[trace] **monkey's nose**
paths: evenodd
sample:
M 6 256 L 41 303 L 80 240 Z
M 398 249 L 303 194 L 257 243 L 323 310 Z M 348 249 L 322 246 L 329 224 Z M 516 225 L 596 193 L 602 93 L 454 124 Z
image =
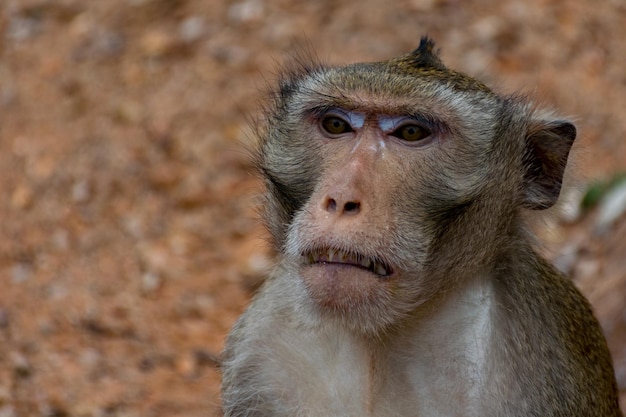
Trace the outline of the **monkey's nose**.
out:
M 324 204 L 324 208 L 327 212 L 341 216 L 344 215 L 355 215 L 359 213 L 361 209 L 361 204 L 359 200 L 353 199 L 346 201 L 344 201 L 329 197 L 327 197 Z

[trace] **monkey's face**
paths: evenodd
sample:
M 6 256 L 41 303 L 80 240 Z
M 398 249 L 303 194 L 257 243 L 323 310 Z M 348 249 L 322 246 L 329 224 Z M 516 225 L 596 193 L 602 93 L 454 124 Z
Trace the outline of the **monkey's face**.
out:
M 440 126 L 415 115 L 382 114 L 374 112 L 332 107 L 307 113 L 303 121 L 307 139 L 316 142 L 314 149 L 322 163 L 310 197 L 296 214 L 288 232 L 287 254 L 298 261 L 299 275 L 309 296 L 324 311 L 345 318 L 370 332 L 392 323 L 418 300 L 421 286 L 419 275 L 427 255 L 429 237 L 414 210 L 404 199 L 412 198 L 409 184 L 415 181 L 415 173 L 410 167 L 419 162 L 410 153 L 428 152 L 436 143 L 441 132 Z
M 552 148 L 525 150 L 527 114 L 521 114 L 516 127 L 506 109 L 507 104 L 481 84 L 456 73 L 445 73 L 441 66 L 402 73 L 404 60 L 373 64 L 357 64 L 341 68 L 308 70 L 283 82 L 261 143 L 260 164 L 268 186 L 267 215 L 269 228 L 303 289 L 305 296 L 320 312 L 340 319 L 359 331 L 375 334 L 400 322 L 419 306 L 425 304 L 463 280 L 465 276 L 476 276 L 487 258 L 497 251 L 497 236 L 505 232 L 519 204 L 521 187 L 525 176 L 523 165 L 534 166 L 532 182 L 542 176 L 552 156 L 535 161 L 537 155 L 552 153 Z M 534 200 L 547 189 L 545 184 L 529 193 Z
M 349 92 L 339 86 L 339 80 L 320 83 L 315 79 L 307 81 L 286 103 L 278 126 L 271 130 L 263 149 L 263 169 L 268 179 L 270 194 L 270 216 L 280 217 L 274 224 L 288 224 L 284 232 L 274 232 L 275 236 L 285 235 L 283 250 L 289 260 L 297 266 L 297 274 L 308 295 L 322 311 L 342 318 L 367 332 L 377 331 L 395 323 L 419 305 L 431 299 L 447 284 L 431 261 L 445 236 L 445 222 L 451 221 L 447 214 L 464 207 L 481 193 L 483 181 L 489 172 L 483 161 L 493 135 L 493 112 L 486 112 L 480 102 L 470 107 L 466 103 L 450 102 L 445 89 L 438 95 L 420 90 L 388 93 L 385 97 L 363 89 Z M 465 261 L 457 257 L 454 269 L 462 269 Z M 334 74 L 345 82 L 345 74 Z

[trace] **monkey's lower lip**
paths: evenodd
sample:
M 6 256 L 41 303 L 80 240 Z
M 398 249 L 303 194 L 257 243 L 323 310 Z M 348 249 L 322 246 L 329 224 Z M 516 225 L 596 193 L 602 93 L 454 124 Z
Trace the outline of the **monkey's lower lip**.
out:
M 384 277 L 391 275 L 392 269 L 380 260 L 370 258 L 360 254 L 331 248 L 324 248 L 302 254 L 302 260 L 304 265 L 323 264 L 335 264 L 353 266 L 367 270 L 377 275 Z

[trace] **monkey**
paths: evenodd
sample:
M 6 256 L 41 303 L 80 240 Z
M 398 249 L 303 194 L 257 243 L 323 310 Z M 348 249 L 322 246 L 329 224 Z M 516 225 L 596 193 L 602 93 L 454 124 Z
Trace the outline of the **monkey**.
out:
M 259 130 L 256 163 L 265 184 L 264 218 L 278 258 L 274 269 L 230 333 L 223 352 L 221 399 L 225 417 L 264 416 L 482 416 L 621 416 L 613 365 L 605 339 L 589 303 L 570 281 L 540 255 L 526 221 L 532 213 L 554 206 L 561 192 L 565 168 L 577 133 L 573 123 L 537 106 L 521 94 L 498 94 L 480 81 L 444 66 L 433 40 L 424 36 L 415 51 L 384 61 L 332 66 L 302 61 L 282 73 Z

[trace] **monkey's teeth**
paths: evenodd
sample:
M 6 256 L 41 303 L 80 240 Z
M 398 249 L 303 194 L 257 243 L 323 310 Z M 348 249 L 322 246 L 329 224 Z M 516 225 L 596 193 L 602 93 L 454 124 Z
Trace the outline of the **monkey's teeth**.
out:
M 362 256 L 358 254 L 331 248 L 304 253 L 302 255 L 302 262 L 307 265 L 318 263 L 333 263 L 351 265 L 361 267 L 374 273 L 381 276 L 388 276 L 390 273 L 386 266 L 382 263 L 374 260 L 374 259 Z

